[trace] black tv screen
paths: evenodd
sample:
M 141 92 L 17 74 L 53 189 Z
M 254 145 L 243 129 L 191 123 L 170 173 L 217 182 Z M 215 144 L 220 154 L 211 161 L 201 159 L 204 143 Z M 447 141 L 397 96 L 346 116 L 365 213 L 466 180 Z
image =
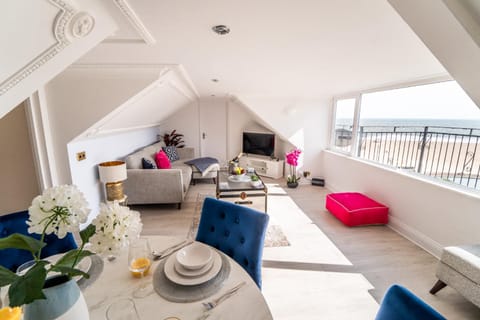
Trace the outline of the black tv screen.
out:
M 243 146 L 242 153 L 261 155 L 268 156 L 273 156 L 274 152 L 275 140 L 275 134 L 261 133 L 243 132 Z

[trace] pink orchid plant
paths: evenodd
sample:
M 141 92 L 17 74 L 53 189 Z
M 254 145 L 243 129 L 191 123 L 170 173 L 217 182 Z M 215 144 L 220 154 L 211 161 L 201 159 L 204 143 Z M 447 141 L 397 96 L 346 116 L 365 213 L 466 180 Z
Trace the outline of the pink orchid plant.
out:
M 290 166 L 290 173 L 287 178 L 287 182 L 289 183 L 293 183 L 298 182 L 299 179 L 300 181 L 300 177 L 297 177 L 296 172 L 296 168 L 298 165 L 298 160 L 300 155 L 302 151 L 300 149 L 296 148 L 295 149 L 287 153 L 286 154 L 286 161 Z

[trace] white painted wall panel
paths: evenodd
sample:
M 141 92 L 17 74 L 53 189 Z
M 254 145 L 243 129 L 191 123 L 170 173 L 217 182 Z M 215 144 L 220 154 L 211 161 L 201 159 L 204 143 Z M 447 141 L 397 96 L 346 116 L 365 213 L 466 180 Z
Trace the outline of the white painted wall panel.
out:
M 149 144 L 156 142 L 158 130 L 158 128 L 154 127 L 146 129 L 110 135 L 83 140 L 76 141 L 68 144 L 68 152 L 69 162 L 72 174 L 72 183 L 78 186 L 85 195 L 92 211 L 89 220 L 93 219 L 97 214 L 100 202 L 105 201 L 104 196 L 104 185 L 99 181 L 98 174 L 98 164 L 102 162 L 122 159 L 127 155 Z M 86 151 L 86 160 L 80 161 L 76 161 L 76 153 L 81 151 Z
M 361 192 L 390 207 L 390 226 L 435 255 L 439 255 L 443 246 L 476 243 L 480 243 L 480 221 L 479 216 L 480 198 L 453 190 L 447 187 L 426 182 L 420 178 L 415 178 L 394 170 L 387 169 L 326 150 L 323 154 L 323 170 L 326 181 L 326 186 L 331 190 L 337 192 Z

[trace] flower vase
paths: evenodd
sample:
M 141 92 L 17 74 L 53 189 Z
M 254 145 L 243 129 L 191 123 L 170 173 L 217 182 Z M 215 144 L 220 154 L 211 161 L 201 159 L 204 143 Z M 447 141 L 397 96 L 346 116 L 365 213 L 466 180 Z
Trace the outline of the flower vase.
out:
M 287 187 L 290 188 L 296 188 L 298 186 L 298 182 L 287 182 Z
M 47 299 L 42 299 L 36 300 L 31 303 L 24 306 L 24 320 L 89 320 L 89 315 L 88 308 L 82 293 L 75 280 L 63 275 L 47 279 L 44 288 L 42 290 Z

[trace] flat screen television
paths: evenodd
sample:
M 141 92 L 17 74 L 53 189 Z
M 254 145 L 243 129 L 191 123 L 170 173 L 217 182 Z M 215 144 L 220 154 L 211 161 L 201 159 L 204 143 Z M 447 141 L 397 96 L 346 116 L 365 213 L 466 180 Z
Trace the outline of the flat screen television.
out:
M 269 156 L 274 156 L 275 139 L 275 135 L 268 133 L 261 133 L 243 132 L 243 145 L 242 152 L 247 154 L 251 154 Z

